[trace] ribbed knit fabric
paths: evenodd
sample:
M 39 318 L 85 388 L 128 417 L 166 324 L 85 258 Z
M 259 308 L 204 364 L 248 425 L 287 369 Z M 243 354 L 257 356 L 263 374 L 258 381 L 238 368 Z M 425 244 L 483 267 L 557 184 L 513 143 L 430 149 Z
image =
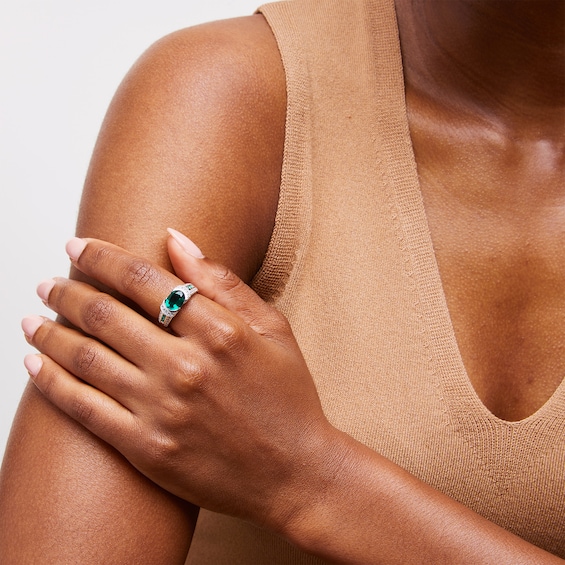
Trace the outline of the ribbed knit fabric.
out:
M 432 485 L 505 528 L 565 558 L 565 381 L 539 411 L 521 422 L 504 422 L 490 413 L 477 396 L 463 366 L 448 311 L 428 229 L 408 127 L 398 32 L 392 0 L 297 0 L 266 5 L 260 8 L 273 30 L 280 49 L 287 78 L 288 104 L 285 149 L 280 200 L 273 237 L 263 266 L 253 286 L 287 315 L 316 382 L 326 414 L 332 423 Z M 238 520 L 202 511 L 187 564 L 194 565 L 320 564 L 277 537 Z

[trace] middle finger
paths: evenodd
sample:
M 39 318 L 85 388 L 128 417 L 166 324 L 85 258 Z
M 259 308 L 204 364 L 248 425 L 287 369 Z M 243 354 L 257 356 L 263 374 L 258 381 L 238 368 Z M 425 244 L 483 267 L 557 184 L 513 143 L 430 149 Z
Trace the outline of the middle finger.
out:
M 182 281 L 172 273 L 143 258 L 135 256 L 122 248 L 109 243 L 94 239 L 80 239 L 76 238 L 67 243 L 67 250 L 74 264 L 80 271 L 116 291 L 127 300 L 132 301 L 148 314 L 151 320 L 158 320 L 161 303 L 169 294 L 173 288 L 188 281 Z M 176 330 L 180 327 L 177 318 L 171 325 Z M 200 301 L 203 297 L 193 297 L 189 302 Z M 189 305 L 187 303 L 181 310 L 186 311 Z M 185 316 L 178 316 L 179 319 Z
M 170 336 L 165 332 L 160 331 L 157 327 L 142 316 L 113 297 L 85 283 L 62 278 L 42 282 L 38 288 L 38 293 L 50 308 L 87 334 L 95 337 L 138 366 L 144 366 L 147 354 L 162 340 Z
M 116 291 L 125 298 L 134 302 L 149 315 L 149 319 L 156 321 L 159 316 L 160 305 L 174 287 L 188 281 L 183 281 L 167 270 L 132 254 L 120 247 L 97 239 L 82 239 L 74 238 L 66 247 L 75 266 L 83 273 Z M 197 293 L 184 304 L 169 326 L 176 335 L 206 343 L 209 336 L 217 336 L 223 328 L 237 317 L 222 306 Z M 161 333 L 166 334 L 163 329 L 160 325 Z

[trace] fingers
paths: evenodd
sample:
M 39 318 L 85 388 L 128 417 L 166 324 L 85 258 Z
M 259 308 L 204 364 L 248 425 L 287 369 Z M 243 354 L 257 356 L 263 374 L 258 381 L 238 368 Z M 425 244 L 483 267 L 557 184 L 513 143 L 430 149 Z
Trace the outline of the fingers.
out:
M 94 239 L 86 239 L 72 238 L 67 245 L 67 251 L 74 265 L 81 271 L 92 278 L 117 291 L 123 296 L 139 305 L 149 316 L 153 321 L 158 318 L 160 305 L 174 287 L 184 282 L 168 271 L 142 258 L 136 256 L 117 246 Z
M 46 304 L 76 327 L 101 341 L 138 367 L 146 369 L 167 352 L 173 351 L 183 347 L 169 334 L 117 299 L 85 283 L 61 278 L 41 282 L 37 292 Z M 212 356 L 227 351 L 241 350 L 246 335 L 254 333 L 241 319 L 214 301 L 195 295 L 170 323 L 175 333 L 183 338 L 186 346 L 199 346 L 198 351 L 208 352 Z M 96 262 L 96 270 L 104 274 L 104 284 L 122 289 L 121 274 L 112 261 L 106 265 Z M 125 258 L 131 260 L 131 255 L 117 248 L 112 255 L 120 261 Z M 102 242 L 88 244 L 84 252 L 86 258 L 90 247 Z M 187 310 L 194 298 L 199 298 L 198 304 Z M 165 296 L 171 291 L 168 287 L 159 294 Z M 93 269 L 89 268 L 89 275 L 94 276 Z M 189 348 L 189 352 L 196 351 L 196 347 Z M 136 289 L 135 294 L 144 295 Z M 65 366 L 72 371 L 68 362 Z M 150 269 L 158 269 L 148 264 Z
M 150 320 L 156 322 L 159 316 L 161 304 L 174 288 L 184 282 L 168 271 L 142 258 L 136 256 L 117 246 L 99 240 L 73 238 L 67 245 L 67 251 L 74 265 L 85 274 L 117 292 L 140 307 L 148 314 Z M 193 325 L 197 319 L 202 333 L 207 327 L 216 316 L 221 315 L 209 300 L 197 294 L 182 306 L 168 326 L 176 335 L 187 336 L 192 334 Z M 49 297 L 49 307 L 55 306 Z
M 82 382 L 57 364 L 47 356 L 31 354 L 25 358 L 26 367 L 34 383 L 47 399 L 57 406 L 65 413 L 95 434 L 118 449 L 122 447 L 123 438 L 131 438 L 136 431 L 135 417 L 123 406 L 105 394 Z
M 234 273 L 226 267 L 204 257 L 197 246 L 188 238 L 176 230 L 168 229 L 171 237 L 168 241 L 169 256 L 177 275 L 185 280 L 189 280 L 198 287 L 200 293 L 238 315 L 257 332 L 263 335 L 273 335 L 280 331 L 285 324 L 284 318 L 271 306 L 266 303 L 247 285 Z
M 221 316 L 221 311 L 209 304 L 203 304 L 205 297 L 235 314 L 259 334 L 270 336 L 283 335 L 287 327 L 286 320 L 274 308 L 267 304 L 229 269 L 203 256 L 196 246 L 180 233 L 170 230 L 173 237 L 169 242 L 171 257 L 184 282 L 192 282 L 200 291 L 185 304 L 171 323 L 172 329 L 180 335 L 190 335 L 190 320 L 190 314 L 194 313 L 193 319 L 198 319 L 201 326 L 209 316 Z M 73 238 L 66 247 L 69 255 L 78 269 L 135 302 L 154 319 L 158 317 L 160 304 L 170 291 L 183 281 L 169 272 L 116 246 L 98 240 Z
M 149 346 L 157 340 L 168 336 L 138 313 L 124 305 L 120 301 L 105 293 L 99 291 L 87 284 L 62 278 L 45 281 L 38 286 L 38 294 L 46 304 L 76 327 L 104 342 L 127 359 L 143 366 Z
M 111 396 L 130 409 L 134 406 L 136 397 L 143 393 L 144 385 L 144 375 L 137 367 L 112 350 L 96 340 L 84 335 L 78 331 L 39 316 L 25 317 L 21 324 L 28 342 L 50 358 L 69 374 L 73 375 Z

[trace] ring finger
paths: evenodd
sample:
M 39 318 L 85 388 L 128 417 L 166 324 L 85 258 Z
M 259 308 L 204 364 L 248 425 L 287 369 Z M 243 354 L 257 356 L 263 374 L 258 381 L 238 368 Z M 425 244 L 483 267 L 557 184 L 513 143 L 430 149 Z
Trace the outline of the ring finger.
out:
M 81 239 L 75 238 L 68 243 L 67 250 L 74 264 L 80 271 L 110 288 L 115 290 L 122 296 L 134 302 L 148 314 L 151 320 L 157 320 L 160 314 L 160 306 L 176 286 L 182 284 L 181 280 L 168 271 L 142 258 L 137 257 L 117 246 L 94 239 Z M 216 302 L 200 294 L 196 294 L 184 302 L 169 326 L 176 335 L 184 338 L 188 337 L 194 342 L 207 343 L 210 336 L 216 336 L 219 330 L 238 317 Z M 167 335 L 162 326 L 159 334 Z M 136 337 L 143 339 L 143 335 L 136 333 Z M 82 326 L 89 333 L 93 333 Z
M 115 290 L 123 297 L 134 302 L 146 312 L 151 320 L 157 320 L 160 316 L 160 306 L 174 288 L 184 283 L 170 272 L 142 258 L 137 257 L 117 246 L 94 239 L 82 239 L 74 238 L 67 245 L 67 250 L 74 264 L 81 272 Z M 186 311 L 195 307 L 194 303 L 209 302 L 206 298 L 199 295 L 187 300 L 170 325 L 171 329 L 181 336 L 189 334 L 190 323 L 185 323 L 187 319 Z M 183 331 L 186 326 L 187 332 Z

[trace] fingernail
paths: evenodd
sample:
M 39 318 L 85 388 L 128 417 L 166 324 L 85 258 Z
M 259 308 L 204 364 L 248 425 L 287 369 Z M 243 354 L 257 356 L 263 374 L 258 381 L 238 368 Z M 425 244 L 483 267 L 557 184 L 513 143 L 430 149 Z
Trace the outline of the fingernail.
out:
M 51 291 L 55 284 L 55 279 L 48 279 L 41 282 L 38 286 L 36 290 L 37 293 L 44 303 L 47 304 L 49 295 Z
M 43 324 L 45 320 L 41 316 L 31 315 L 33 316 L 28 316 L 22 319 L 21 326 L 24 333 L 28 338 L 32 338 L 39 327 Z
M 24 364 L 27 370 L 30 374 L 33 377 L 37 376 L 42 367 L 43 363 L 41 358 L 36 354 L 27 354 L 24 359 Z
M 66 251 L 69 256 L 73 261 L 77 261 L 86 246 L 87 242 L 83 239 L 78 238 L 74 237 L 66 243 Z
M 204 258 L 204 256 L 199 248 L 187 237 L 178 231 L 171 228 L 167 228 L 168 232 L 183 249 L 186 253 L 193 256 L 197 258 Z

